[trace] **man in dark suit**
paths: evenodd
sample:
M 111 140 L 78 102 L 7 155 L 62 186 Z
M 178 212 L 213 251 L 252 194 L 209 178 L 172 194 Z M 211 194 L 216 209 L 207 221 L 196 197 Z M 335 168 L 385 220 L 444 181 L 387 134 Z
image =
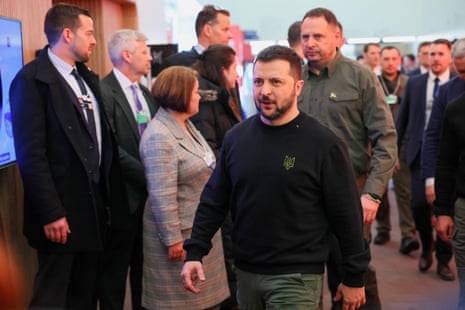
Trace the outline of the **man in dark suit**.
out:
M 160 71 L 170 66 L 176 65 L 187 66 L 191 66 L 208 47 L 213 44 L 227 44 L 232 37 L 231 30 L 230 14 L 227 10 L 211 5 L 206 5 L 198 14 L 195 23 L 195 29 L 198 43 L 188 51 L 183 51 L 170 56 L 164 59 L 160 67 Z
M 139 141 L 145 127 L 155 114 L 156 106 L 148 89 L 139 83 L 142 76 L 149 73 L 152 58 L 146 44 L 147 37 L 138 31 L 127 29 L 116 31 L 111 37 L 108 43 L 108 50 L 114 69 L 101 82 L 103 104 L 113 132 L 117 140 L 119 151 L 119 157 L 126 189 L 130 212 L 129 223 L 128 227 L 113 228 L 109 229 L 105 250 L 104 264 L 99 298 L 101 309 L 123 309 L 127 273 L 130 266 L 130 283 L 133 309 L 140 309 L 141 304 L 142 268 L 142 221 L 143 211 L 147 196 L 146 183 L 144 169 L 139 156 Z
M 409 76 L 413 76 L 423 74 L 428 72 L 429 68 L 429 48 L 432 42 L 428 41 L 424 41 L 419 44 L 417 52 L 417 57 L 418 67 L 415 69 L 407 73 Z
M 444 112 L 448 104 L 465 92 L 465 39 L 460 39 L 452 46 L 452 56 L 453 62 L 457 75 L 450 79 L 449 81 L 439 88 L 438 95 L 435 99 L 431 113 L 430 119 L 426 130 L 422 147 L 422 163 L 421 161 L 422 176 L 425 180 L 425 191 L 427 202 L 432 205 L 436 197 L 435 192 L 435 167 L 439 150 L 441 127 Z M 443 269 L 449 269 L 440 273 L 441 278 L 445 280 L 453 280 L 455 276 L 446 265 Z
M 419 272 L 426 272 L 432 264 L 433 240 L 433 235 L 431 222 L 432 210 L 432 205 L 428 203 L 425 193 L 425 181 L 421 169 L 422 155 L 421 150 L 423 142 L 424 133 L 427 126 L 433 105 L 433 99 L 437 97 L 439 86 L 450 80 L 451 46 L 450 42 L 444 39 L 437 39 L 430 45 L 429 56 L 430 72 L 412 77 L 408 80 L 396 121 L 396 126 L 398 133 L 398 145 L 404 138 L 406 142 L 405 161 L 409 165 L 411 177 L 411 205 L 416 227 L 419 232 L 422 245 L 422 251 L 419 262 Z M 438 261 L 437 272 L 442 279 L 454 279 L 448 264 L 452 256 L 451 246 L 438 237 L 435 244 L 436 252 L 436 257 Z
M 10 89 L 11 107 L 17 161 L 24 185 L 24 232 L 31 246 L 37 249 L 39 268 L 35 278 L 33 295 L 30 305 L 30 309 L 95 309 L 97 305 L 97 282 L 102 256 L 106 226 L 109 221 L 118 223 L 117 214 L 124 218 L 124 209 L 120 214 L 113 202 L 125 199 L 112 194 L 122 192 L 123 187 L 115 188 L 118 184 L 118 162 L 113 160 L 117 152 L 102 106 L 97 76 L 88 69 L 84 63 L 88 60 L 96 43 L 92 18 L 88 11 L 72 5 L 59 4 L 52 7 L 46 14 L 44 28 L 49 45 L 43 49 L 38 57 L 21 69 L 13 81 Z M 107 217 L 110 210 L 111 218 Z

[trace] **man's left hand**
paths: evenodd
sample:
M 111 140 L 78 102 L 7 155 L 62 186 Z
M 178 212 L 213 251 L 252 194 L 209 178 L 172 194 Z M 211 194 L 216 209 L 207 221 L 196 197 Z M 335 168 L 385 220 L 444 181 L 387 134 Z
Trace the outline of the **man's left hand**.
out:
M 338 287 L 334 300 L 336 302 L 342 299 L 343 303 L 342 310 L 354 310 L 359 308 L 366 303 L 365 291 L 365 287 L 349 287 L 341 283 Z

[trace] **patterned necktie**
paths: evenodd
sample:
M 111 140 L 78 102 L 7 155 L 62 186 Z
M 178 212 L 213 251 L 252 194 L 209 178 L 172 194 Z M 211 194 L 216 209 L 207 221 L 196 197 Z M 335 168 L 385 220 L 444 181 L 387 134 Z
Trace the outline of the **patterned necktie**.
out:
M 143 112 L 143 108 L 138 96 L 137 91 L 137 86 L 133 83 L 130 87 L 132 91 L 136 108 L 136 122 L 137 122 L 140 135 L 142 135 L 143 131 L 146 129 L 148 120 L 146 115 Z
M 79 99 L 79 103 L 84 110 L 86 111 L 87 121 L 88 128 L 95 143 L 99 142 L 97 141 L 97 133 L 92 103 L 82 79 L 74 67 L 71 73 L 76 80 L 79 86 L 82 95 Z

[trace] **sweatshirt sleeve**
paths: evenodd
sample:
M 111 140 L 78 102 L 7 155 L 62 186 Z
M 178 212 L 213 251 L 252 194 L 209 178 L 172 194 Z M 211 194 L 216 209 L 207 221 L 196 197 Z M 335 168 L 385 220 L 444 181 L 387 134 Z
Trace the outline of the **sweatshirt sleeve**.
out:
M 191 237 L 184 242 L 184 248 L 186 251 L 186 261 L 196 260 L 201 261 L 203 256 L 207 255 L 212 247 L 211 239 L 221 226 L 227 216 L 229 209 L 229 196 L 231 185 L 225 167 L 224 147 L 214 171 L 206 185 L 201 195 L 199 205 L 195 217 Z
M 346 285 L 352 287 L 360 287 L 364 285 L 363 280 L 363 275 L 367 268 L 370 258 L 370 254 L 369 247 L 363 236 L 363 232 L 362 209 L 353 171 L 347 150 L 343 142 L 339 141 L 331 147 L 323 164 L 321 180 L 325 204 L 326 205 L 330 229 L 337 239 L 341 250 L 343 261 L 343 268 L 345 275 L 343 282 Z

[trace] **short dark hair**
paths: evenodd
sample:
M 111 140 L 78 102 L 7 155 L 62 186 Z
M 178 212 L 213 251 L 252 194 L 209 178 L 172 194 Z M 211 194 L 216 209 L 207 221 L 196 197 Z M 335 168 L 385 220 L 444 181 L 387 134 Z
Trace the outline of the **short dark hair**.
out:
M 300 56 L 292 49 L 284 46 L 278 45 L 272 45 L 260 51 L 256 58 L 254 62 L 254 67 L 257 62 L 270 62 L 276 60 L 282 60 L 287 61 L 290 65 L 290 75 L 296 80 L 300 80 L 302 73 L 302 62 Z
M 382 46 L 378 43 L 371 42 L 366 44 L 365 44 L 363 49 L 364 53 L 367 53 L 370 46 L 375 46 L 380 47 Z
M 382 47 L 380 53 L 382 54 L 384 50 L 396 50 L 398 53 L 400 57 L 401 55 L 401 54 L 400 50 L 396 47 L 391 45 L 387 45 L 387 46 Z M 412 54 L 413 58 L 414 61 L 415 59 L 415 58 Z
M 197 37 L 199 37 L 199 36 L 202 31 L 203 27 L 207 24 L 213 24 L 216 22 L 218 14 L 222 14 L 227 16 L 231 16 L 230 15 L 229 11 L 220 7 L 212 5 L 205 5 L 201 11 L 198 14 L 195 21 L 195 29 Z
M 452 47 L 452 45 L 450 41 L 446 39 L 440 38 L 441 39 L 437 39 L 433 41 L 432 40 L 432 44 L 439 44 L 446 45 L 450 51 Z
M 416 58 L 415 55 L 414 55 L 410 53 L 406 54 L 403 56 L 409 59 L 413 62 L 415 62 Z
M 63 3 L 58 3 L 50 8 L 46 14 L 44 24 L 44 31 L 47 37 L 48 43 L 52 46 L 58 41 L 64 29 L 67 28 L 71 29 L 74 32 L 80 25 L 79 15 L 83 15 L 91 17 L 90 13 L 86 10 L 77 6 L 72 5 Z
M 300 44 L 301 28 L 301 21 L 296 21 L 289 26 L 288 30 L 288 34 L 287 39 L 290 47 L 291 46 L 292 47 L 298 44 Z
M 302 20 L 302 21 L 307 18 L 314 17 L 324 17 L 327 23 L 332 25 L 336 27 L 338 26 L 338 21 L 334 13 L 328 9 L 324 8 L 314 8 L 316 9 L 309 10 L 304 16 Z M 342 28 L 341 26 L 341 30 L 342 32 Z
M 233 48 L 228 45 L 222 44 L 215 44 L 209 46 L 200 56 L 198 60 L 192 65 L 192 68 L 198 71 L 199 75 L 203 77 L 217 85 L 227 89 L 226 82 L 223 73 L 222 68 L 228 68 L 233 63 L 235 59 L 236 53 Z
M 427 46 L 431 45 L 431 41 L 424 41 L 420 43 L 417 49 L 418 54 L 419 53 L 421 48 Z
M 197 74 L 193 69 L 183 66 L 172 66 L 163 70 L 157 77 L 152 89 L 152 94 L 156 102 L 157 102 L 164 108 L 179 112 L 187 112 L 192 95 L 192 91 L 197 80 Z

